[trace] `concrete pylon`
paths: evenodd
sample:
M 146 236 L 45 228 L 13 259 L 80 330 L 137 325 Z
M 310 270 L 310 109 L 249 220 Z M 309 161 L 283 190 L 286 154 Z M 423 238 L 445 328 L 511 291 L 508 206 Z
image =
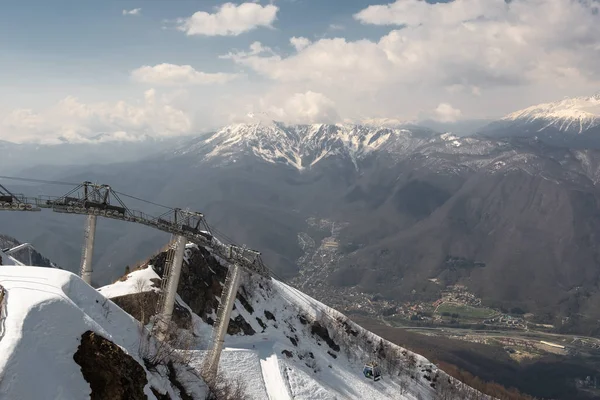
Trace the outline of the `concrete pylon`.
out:
M 241 267 L 236 263 L 229 268 L 223 287 L 221 295 L 220 304 L 218 308 L 213 330 L 213 340 L 210 351 L 206 356 L 202 369 L 203 378 L 208 381 L 212 381 L 216 378 L 218 371 L 218 367 L 223 346 L 225 334 L 227 333 L 228 327 L 240 282 L 241 274 Z
M 81 277 L 83 281 L 91 285 L 92 273 L 92 260 L 94 248 L 95 235 L 97 218 L 95 215 L 88 215 L 84 232 L 84 244 L 82 253 L 81 268 Z
M 180 278 L 186 244 L 187 244 L 187 239 L 182 236 L 177 236 L 176 241 L 172 264 L 170 267 L 166 266 L 168 269 L 168 276 L 164 277 L 168 280 L 167 283 L 164 303 L 158 319 L 157 324 L 159 339 L 163 340 L 167 337 L 168 327 L 172 317 L 177 290 L 178 285 Z

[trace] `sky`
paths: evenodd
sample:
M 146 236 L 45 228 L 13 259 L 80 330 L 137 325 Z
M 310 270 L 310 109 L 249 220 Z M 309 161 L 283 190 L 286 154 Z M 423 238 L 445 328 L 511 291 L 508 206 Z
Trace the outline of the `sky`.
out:
M 24 0 L 4 3 L 0 17 L 0 89 L 0 140 L 52 143 L 61 138 L 71 141 L 85 141 L 100 134 L 109 139 L 134 140 L 147 136 L 162 137 L 199 134 L 233 123 L 254 121 L 263 117 L 288 123 L 398 123 L 430 119 L 448 123 L 462 120 L 496 118 L 524 107 L 574 96 L 590 95 L 600 90 L 600 0 L 386 0 L 274 0 L 239 2 L 175 0 L 109 1 Z

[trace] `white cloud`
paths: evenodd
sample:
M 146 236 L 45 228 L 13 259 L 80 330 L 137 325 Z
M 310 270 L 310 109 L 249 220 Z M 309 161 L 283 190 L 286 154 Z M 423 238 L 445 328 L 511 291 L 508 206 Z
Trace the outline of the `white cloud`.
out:
M 290 42 L 298 52 L 302 50 L 311 44 L 310 40 L 304 37 L 291 37 Z
M 376 117 L 410 117 L 435 106 L 450 90 L 452 103 L 464 110 L 467 104 L 488 114 L 490 106 L 500 104 L 493 96 L 496 91 L 520 90 L 519 102 L 543 93 L 578 89 L 600 84 L 600 54 L 596 49 L 600 35 L 600 15 L 597 2 L 562 0 L 514 0 L 507 4 L 504 0 L 456 0 L 450 3 L 429 3 L 417 0 L 400 0 L 389 5 L 368 7 L 354 16 L 360 22 L 382 25 L 400 25 L 376 40 L 348 40 L 344 38 L 326 38 L 310 43 L 293 39 L 298 51 L 290 54 L 276 53 L 259 43 L 254 43 L 251 51 L 231 52 L 224 56 L 270 79 L 277 87 L 289 87 L 289 92 L 317 91 L 332 99 L 343 117 L 355 117 L 359 111 L 382 112 Z M 504 100 L 505 107 L 514 107 L 514 102 Z M 484 96 L 488 102 L 487 111 L 482 100 Z
M 535 80 L 573 78 L 596 76 L 600 61 L 600 54 L 592 49 L 600 35 L 600 14 L 594 14 L 590 7 L 578 2 L 559 0 L 515 0 L 508 4 L 503 0 L 457 0 L 451 3 L 428 3 L 416 0 L 402 0 L 393 4 L 403 13 L 391 13 L 392 6 L 371 6 L 356 15 L 362 21 L 385 23 L 409 23 L 408 27 L 390 32 L 376 41 L 365 40 L 349 41 L 341 38 L 323 39 L 304 47 L 301 52 L 285 58 L 273 57 L 266 58 L 255 55 L 236 58 L 237 62 L 251 67 L 260 73 L 278 81 L 311 80 L 344 85 L 354 81 L 367 85 L 403 82 L 454 84 L 481 87 L 503 85 L 516 85 Z
M 504 1 L 490 0 L 457 0 L 445 3 L 437 3 L 433 4 L 422 0 L 400 0 L 386 5 L 372 5 L 354 15 L 355 19 L 365 24 L 386 25 L 406 25 L 410 27 L 414 27 L 425 24 L 454 25 L 469 21 L 473 21 L 477 18 L 496 18 L 502 15 L 509 6 Z
M 105 134 L 107 138 L 112 138 L 124 140 L 134 140 L 146 135 L 153 136 L 174 136 L 189 133 L 193 125 L 190 116 L 182 110 L 171 105 L 163 99 L 158 97 L 154 88 L 144 92 L 144 99 L 133 103 L 124 101 L 94 103 L 86 104 L 74 97 L 68 96 L 51 107 L 39 112 L 28 109 L 17 109 L 0 116 L 0 138 L 17 142 L 36 141 L 54 143 L 61 137 L 73 142 L 83 142 L 99 134 Z
M 124 9 L 122 12 L 123 15 L 140 15 L 142 9 L 140 8 L 137 8 L 129 10 Z
M 475 96 L 481 96 L 482 92 L 480 87 L 476 86 L 468 86 L 461 84 L 454 84 L 447 86 L 446 89 L 449 93 L 469 93 Z
M 218 84 L 226 83 L 236 78 L 238 74 L 220 73 L 207 73 L 196 70 L 189 65 L 177 65 L 164 63 L 153 66 L 144 66 L 136 69 L 131 72 L 131 76 L 135 81 L 157 85 L 195 85 Z
M 323 123 L 336 123 L 342 121 L 336 109 L 335 103 L 326 96 L 321 93 L 312 91 L 300 92 L 289 94 L 284 91 L 281 92 L 274 91 L 257 97 L 242 99 L 238 99 L 238 102 L 230 103 L 230 111 L 227 117 L 228 123 L 237 123 L 242 122 L 253 123 L 259 120 L 279 121 L 290 124 Z
M 254 42 L 249 46 L 249 51 L 245 52 L 246 51 L 240 51 L 230 52 L 227 54 L 218 56 L 221 59 L 231 59 L 237 62 L 241 62 L 244 58 L 251 57 L 259 55 L 264 54 L 276 55 L 274 51 L 269 47 L 264 46 L 259 42 Z
M 434 111 L 434 119 L 435 119 L 441 122 L 454 122 L 460 118 L 462 114 L 461 110 L 455 108 L 451 105 L 447 103 L 440 103 Z
M 342 25 L 338 24 L 330 24 L 328 28 L 329 30 L 334 31 L 339 30 L 343 30 L 346 28 Z
M 296 93 L 286 100 L 281 106 L 273 105 L 268 108 L 268 111 L 274 116 L 276 120 L 284 121 L 288 123 L 334 123 L 339 122 L 339 116 L 337 112 L 333 101 L 321 93 L 310 91 L 303 93 Z
M 188 18 L 178 20 L 178 29 L 185 32 L 189 35 L 224 36 L 236 36 L 254 29 L 258 27 L 271 27 L 276 18 L 279 7 L 271 4 L 263 6 L 259 4 L 248 2 L 237 5 L 228 2 L 217 8 L 213 14 L 202 11 L 198 11 Z

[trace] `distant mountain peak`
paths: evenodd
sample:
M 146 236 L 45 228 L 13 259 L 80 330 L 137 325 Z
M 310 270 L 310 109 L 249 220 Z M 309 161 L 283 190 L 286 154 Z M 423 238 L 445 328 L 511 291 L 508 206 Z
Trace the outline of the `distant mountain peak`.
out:
M 568 98 L 554 102 L 535 105 L 509 114 L 502 119 L 502 121 L 513 122 L 537 122 L 542 124 L 536 129 L 540 132 L 548 128 L 554 128 L 561 132 L 580 134 L 585 132 L 593 128 L 600 126 L 600 91 L 596 94 L 591 96 Z

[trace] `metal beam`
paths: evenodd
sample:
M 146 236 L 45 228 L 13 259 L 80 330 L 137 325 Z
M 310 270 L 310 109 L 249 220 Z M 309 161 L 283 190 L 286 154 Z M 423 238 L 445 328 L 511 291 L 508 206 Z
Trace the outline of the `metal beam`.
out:
M 205 380 L 210 381 L 214 380 L 217 376 L 220 357 L 222 351 L 225 335 L 227 332 L 232 311 L 240 282 L 241 273 L 241 269 L 237 264 L 233 264 L 228 270 L 227 276 L 224 283 L 222 291 L 216 319 L 213 330 L 213 339 L 211 347 L 203 363 L 202 373 Z
M 183 236 L 189 241 L 201 246 L 209 247 L 215 254 L 229 262 L 237 264 L 249 272 L 270 278 L 270 273 L 261 260 L 260 252 L 230 244 L 225 244 L 213 235 L 202 213 L 176 208 L 170 208 L 162 215 L 154 216 L 128 208 L 118 195 L 109 185 L 84 182 L 60 197 L 53 197 L 41 196 L 33 198 L 29 198 L 11 193 L 4 186 L 0 186 L 0 210 L 21 211 L 39 211 L 43 208 L 51 208 L 53 212 L 96 216 L 141 224 L 179 236 Z
M 95 236 L 97 217 L 94 215 L 88 215 L 85 228 L 84 235 L 84 244 L 82 253 L 81 268 L 81 276 L 84 282 L 91 285 L 92 271 L 92 259 L 94 247 Z
M 157 333 L 160 340 L 164 340 L 168 334 L 168 328 L 170 324 L 174 307 L 176 295 L 182 267 L 185 249 L 188 240 L 183 236 L 178 236 L 176 239 L 174 253 L 172 261 L 172 265 L 165 265 L 165 274 L 163 275 L 163 279 L 167 279 L 166 289 L 163 294 L 164 298 L 164 302 L 158 318 L 157 325 L 158 331 Z

